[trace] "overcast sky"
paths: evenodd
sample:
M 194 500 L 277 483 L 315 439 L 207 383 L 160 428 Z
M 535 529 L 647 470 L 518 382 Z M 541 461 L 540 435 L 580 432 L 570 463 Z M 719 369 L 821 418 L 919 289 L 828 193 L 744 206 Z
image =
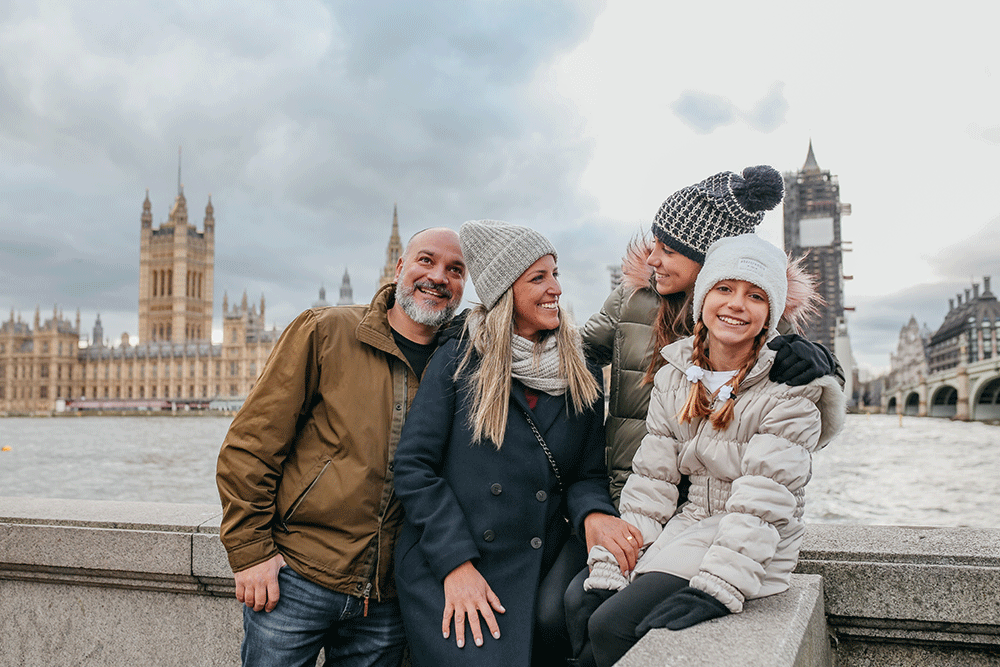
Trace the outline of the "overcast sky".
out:
M 316 299 L 321 283 L 334 302 L 343 272 L 349 270 L 356 302 L 368 302 L 384 261 L 394 202 L 404 239 L 424 227 L 492 217 L 535 227 L 550 237 L 560 253 L 565 302 L 581 321 L 600 308 L 609 288 L 608 265 L 617 263 L 629 238 L 648 226 L 663 198 L 714 173 L 766 162 L 785 172 L 801 169 L 811 138 L 819 165 L 839 177 L 842 199 L 854 208 L 843 229 L 854 250 L 844 255 L 854 355 L 863 366 L 883 368 L 911 314 L 934 331 L 944 319 L 948 299 L 988 274 L 1000 288 L 1000 57 L 989 3 L 953 2 L 932 11 L 868 1 L 760 3 L 540 2 L 313 2 L 282 3 L 174 2 L 81 3 L 0 1 L 0 313 L 31 321 L 37 304 L 48 317 L 56 304 L 71 320 L 79 307 L 86 333 L 99 312 L 108 338 L 136 333 L 140 215 L 147 187 L 156 225 L 165 220 L 177 191 L 178 146 L 183 146 L 183 182 L 191 219 L 200 225 L 210 192 L 216 218 L 215 327 L 219 329 L 222 297 L 266 299 L 268 323 L 282 327 Z M 781 244 L 781 207 L 766 216 L 759 233 Z

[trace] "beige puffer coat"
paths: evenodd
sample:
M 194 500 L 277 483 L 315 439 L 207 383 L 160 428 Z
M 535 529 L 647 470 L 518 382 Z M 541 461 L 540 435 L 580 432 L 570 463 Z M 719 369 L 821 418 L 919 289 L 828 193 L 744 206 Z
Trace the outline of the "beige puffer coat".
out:
M 652 268 L 645 263 L 652 249 L 652 240 L 639 237 L 630 243 L 622 262 L 623 283 L 609 295 L 601 309 L 586 322 L 581 331 L 588 358 L 600 366 L 611 364 L 608 412 L 605 426 L 607 446 L 606 455 L 612 501 L 618 508 L 621 491 L 632 469 L 632 460 L 646 431 L 646 419 L 652 385 L 644 380 L 655 350 L 653 328 L 661 298 L 651 286 Z M 813 312 L 816 296 L 813 279 L 806 275 L 797 262 L 790 262 L 788 270 L 788 296 L 779 333 L 795 332 L 798 323 Z M 843 371 L 837 367 L 839 382 L 843 386 Z
M 632 472 L 620 498 L 621 517 L 642 530 L 645 549 L 633 574 L 664 572 L 689 580 L 691 586 L 712 595 L 733 612 L 741 612 L 744 600 L 786 591 L 789 577 L 796 564 L 803 533 L 804 489 L 811 476 L 811 454 L 824 446 L 843 428 L 846 400 L 835 376 L 825 376 L 799 388 L 772 382 L 767 378 L 775 353 L 766 347 L 738 390 L 732 424 L 717 432 L 706 418 L 682 424 L 676 418 L 691 388 L 685 372 L 691 366 L 692 337 L 665 346 L 662 353 L 668 363 L 656 373 L 647 422 L 648 431 L 634 459 Z M 612 556 L 595 548 L 588 588 L 621 588 L 625 583 Z M 682 474 L 691 478 L 688 500 L 676 514 L 677 486 Z

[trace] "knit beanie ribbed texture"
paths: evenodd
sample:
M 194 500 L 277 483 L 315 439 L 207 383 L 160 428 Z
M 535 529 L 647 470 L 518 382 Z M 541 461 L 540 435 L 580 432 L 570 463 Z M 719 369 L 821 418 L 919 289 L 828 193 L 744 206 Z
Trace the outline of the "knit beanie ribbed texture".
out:
M 752 233 L 763 218 L 766 210 L 770 210 L 780 202 L 783 194 L 783 184 L 780 174 L 770 166 L 747 167 L 742 174 L 728 171 L 718 173 L 672 194 L 663 202 L 654 219 L 651 230 L 657 239 L 675 251 L 699 263 L 703 263 L 708 248 L 720 238 Z
M 764 290 L 769 300 L 768 336 L 774 335 L 785 307 L 787 295 L 787 272 L 788 258 L 783 251 L 755 234 L 746 234 L 717 240 L 707 251 L 704 264 L 697 277 L 694 290 L 692 314 L 695 322 L 700 319 L 706 296 L 710 289 L 723 280 L 742 280 L 753 284 Z
M 488 309 L 492 308 L 507 289 L 536 261 L 547 254 L 557 257 L 556 250 L 546 237 L 530 228 L 494 220 L 466 221 L 460 228 L 460 242 L 466 265 L 480 301 Z

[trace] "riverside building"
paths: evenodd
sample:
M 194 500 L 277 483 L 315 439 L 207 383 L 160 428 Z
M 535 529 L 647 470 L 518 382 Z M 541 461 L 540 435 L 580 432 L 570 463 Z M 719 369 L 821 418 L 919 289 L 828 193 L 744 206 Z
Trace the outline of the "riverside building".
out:
M 239 301 L 230 305 L 228 295 L 222 296 L 222 343 L 212 343 L 215 218 L 210 196 L 201 230 L 189 222 L 184 187 L 180 186 L 167 220 L 158 227 L 154 226 L 148 190 L 142 206 L 138 305 L 140 344 L 133 344 L 128 334 L 123 334 L 117 345 L 107 344 L 99 314 L 88 345 L 81 345 L 82 330 L 79 309 L 72 322 L 56 307 L 46 319 L 37 307 L 31 325 L 12 310 L 7 321 L 0 321 L 0 414 L 26 414 L 70 410 L 138 410 L 238 408 L 257 380 L 281 332 L 265 325 L 265 299 L 251 303 L 245 291 Z M 398 220 L 394 207 L 392 235 L 386 256 L 400 256 Z M 353 302 L 350 278 L 345 269 L 338 304 Z M 396 262 L 382 271 L 391 277 Z

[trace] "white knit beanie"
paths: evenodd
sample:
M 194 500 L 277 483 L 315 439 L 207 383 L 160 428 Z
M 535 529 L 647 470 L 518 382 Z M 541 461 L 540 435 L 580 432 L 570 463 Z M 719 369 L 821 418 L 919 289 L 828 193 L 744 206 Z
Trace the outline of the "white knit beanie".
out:
M 694 290 L 692 314 L 696 323 L 700 319 L 706 295 L 710 289 L 722 280 L 741 280 L 754 284 L 766 292 L 769 303 L 768 337 L 774 334 L 785 307 L 787 292 L 787 269 L 788 259 L 783 251 L 754 234 L 744 234 L 738 236 L 723 238 L 712 244 L 705 255 L 705 262 L 697 277 Z
M 463 255 L 478 296 L 484 306 L 488 309 L 492 308 L 507 289 L 536 261 L 547 254 L 557 257 L 556 251 L 547 238 L 530 228 L 492 220 L 466 221 L 460 228 L 460 241 Z

